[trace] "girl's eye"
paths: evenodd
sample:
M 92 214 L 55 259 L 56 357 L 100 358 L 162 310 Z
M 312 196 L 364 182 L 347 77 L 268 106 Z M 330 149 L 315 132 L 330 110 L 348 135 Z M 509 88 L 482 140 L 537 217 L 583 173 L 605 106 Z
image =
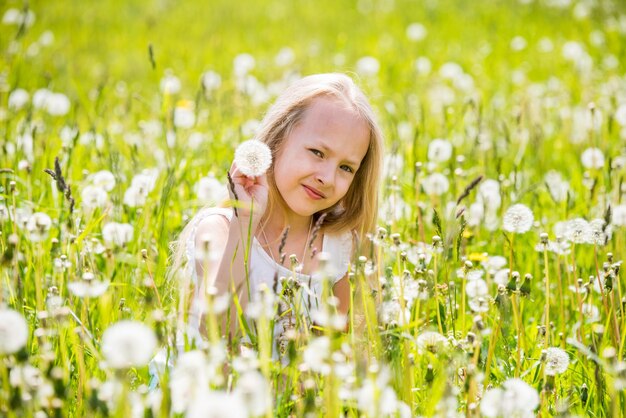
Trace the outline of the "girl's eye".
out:
M 354 171 L 351 167 L 346 165 L 343 165 L 339 168 L 342 170 L 348 173 L 353 173 Z
M 323 156 L 324 156 L 322 152 L 316 149 L 310 149 L 311 152 L 315 155 L 321 158 L 323 158 Z

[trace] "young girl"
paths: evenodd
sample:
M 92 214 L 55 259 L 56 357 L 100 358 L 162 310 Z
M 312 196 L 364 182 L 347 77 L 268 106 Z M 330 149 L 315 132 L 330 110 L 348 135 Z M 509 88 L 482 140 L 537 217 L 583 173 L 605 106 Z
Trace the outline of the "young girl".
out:
M 280 96 L 265 117 L 256 138 L 271 149 L 272 162 L 266 174 L 254 177 L 244 175 L 235 162 L 231 165 L 231 199 L 236 202 L 235 209 L 214 207 L 201 210 L 185 228 L 178 243 L 178 260 L 187 259 L 187 273 L 195 285 L 196 295 L 190 317 L 191 326 L 199 330 L 208 291 L 214 298 L 234 291 L 244 313 L 248 302 L 265 285 L 272 290 L 280 293 L 280 283 L 275 283 L 276 278 L 293 276 L 292 262 L 295 256 L 297 267 L 296 280 L 306 284 L 315 298 L 322 293 L 322 280 L 316 273 L 320 260 L 312 253 L 323 252 L 329 255 L 332 290 L 338 301 L 338 310 L 345 315 L 349 308 L 349 287 L 347 271 L 357 239 L 374 229 L 377 212 L 377 195 L 383 143 L 382 134 L 366 97 L 348 76 L 341 74 L 320 74 L 306 77 L 294 83 Z M 232 334 L 241 329 L 231 297 L 230 329 Z M 274 329 L 275 339 L 282 330 Z

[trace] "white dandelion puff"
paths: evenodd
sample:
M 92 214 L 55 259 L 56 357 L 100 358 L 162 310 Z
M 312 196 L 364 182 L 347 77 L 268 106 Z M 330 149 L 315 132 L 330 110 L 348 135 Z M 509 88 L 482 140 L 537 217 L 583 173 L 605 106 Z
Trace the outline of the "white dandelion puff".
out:
M 222 391 L 212 391 L 205 388 L 203 396 L 198 396 L 195 402 L 189 408 L 185 416 L 187 418 L 248 418 L 247 411 L 236 396 Z
M 435 353 L 439 352 L 442 349 L 447 347 L 448 343 L 447 338 L 437 332 L 431 331 L 426 331 L 417 336 L 416 340 L 416 344 L 419 352 L 422 353 L 428 352 Z
M 11 354 L 15 353 L 21 349 L 26 345 L 29 331 L 27 322 L 23 316 L 14 310 L 8 309 L 0 309 L 0 354 Z
M 126 320 L 122 320 L 112 325 L 106 329 L 102 337 L 101 349 L 106 361 L 106 366 L 116 369 L 134 367 L 141 367 L 147 365 L 151 359 L 157 346 L 157 341 L 156 336 L 153 330 L 141 322 Z
M 197 350 L 193 350 L 188 352 L 183 353 L 178 359 L 172 370 L 169 384 L 171 392 L 172 406 L 173 413 L 184 413 L 189 407 L 198 397 L 198 395 L 204 395 L 206 389 L 210 383 L 208 360 L 204 352 Z
M 408 39 L 415 42 L 423 40 L 427 34 L 427 30 L 424 25 L 420 23 L 415 22 L 408 25 L 406 31 L 406 35 Z
M 88 211 L 97 208 L 105 206 L 108 200 L 108 194 L 103 188 L 98 186 L 89 185 L 84 187 L 81 193 L 82 206 Z
M 220 74 L 214 71 L 210 70 L 202 74 L 201 80 L 205 93 L 208 93 L 218 89 L 222 83 L 222 79 Z
M 126 206 L 131 207 L 140 207 L 145 205 L 147 198 L 148 194 L 148 190 L 142 187 L 138 186 L 131 186 L 124 192 L 123 202 Z
M 240 399 L 242 404 L 246 409 L 250 416 L 263 416 L 272 406 L 272 395 L 269 389 L 270 387 L 264 376 L 259 371 L 248 371 L 241 376 L 234 391 L 234 395 Z
M 422 186 L 426 194 L 430 196 L 439 196 L 445 193 L 449 190 L 449 182 L 448 178 L 444 175 L 440 173 L 433 173 L 428 176 L 422 181 Z
M 36 212 L 31 215 L 26 225 L 30 240 L 34 242 L 38 242 L 42 241 L 47 238 L 52 222 L 51 218 L 46 214 L 42 212 Z
M 194 111 L 191 105 L 185 102 L 175 107 L 174 112 L 173 123 L 177 128 L 188 129 L 194 126 L 196 120 L 196 116 Z
M 98 186 L 105 190 L 105 191 L 110 192 L 114 188 L 116 183 L 115 176 L 110 171 L 106 170 L 101 170 L 91 175 L 90 177 L 91 185 Z
M 590 231 L 590 239 L 591 243 L 598 245 L 605 245 L 606 241 L 611 238 L 611 225 L 606 226 L 604 219 L 592 219 L 589 223 Z
M 240 144 L 235 151 L 235 162 L 240 172 L 249 177 L 255 177 L 263 175 L 271 165 L 272 161 L 272 156 L 270 148 L 263 142 L 256 140 L 249 140 Z
M 555 202 L 562 202 L 566 200 L 568 195 L 569 189 L 569 183 L 565 180 L 564 180 L 559 172 L 554 170 L 552 170 L 545 174 L 544 180 L 549 192 L 551 196 Z
M 544 350 L 545 360 L 545 374 L 552 376 L 563 373 L 568 370 L 569 362 L 569 357 L 566 351 L 560 348 L 554 347 L 550 347 Z
M 24 107 L 28 102 L 30 97 L 29 93 L 25 90 L 20 88 L 17 88 L 11 92 L 8 98 L 8 107 L 13 110 L 18 110 Z
M 604 167 L 605 161 L 603 152 L 599 148 L 590 147 L 585 150 L 581 155 L 581 161 L 583 166 L 588 169 L 600 169 Z
M 468 280 L 466 284 L 466 292 L 469 298 L 484 297 L 488 295 L 488 287 L 485 281 L 481 278 L 473 280 Z
M 110 282 L 108 281 L 95 280 L 93 273 L 88 272 L 88 273 L 83 274 L 82 280 L 80 280 L 69 282 L 67 286 L 69 291 L 75 296 L 81 298 L 95 298 L 101 296 L 108 289 Z
M 241 53 L 236 56 L 233 61 L 233 70 L 236 77 L 239 78 L 245 77 L 249 72 L 255 68 L 256 62 L 255 57 L 248 53 Z
M 442 139 L 437 138 L 432 140 L 429 144 L 428 149 L 428 160 L 437 163 L 447 162 L 451 158 L 453 149 L 452 145 L 448 140 Z
M 380 68 L 380 64 L 378 60 L 374 57 L 370 56 L 366 56 L 359 59 L 356 64 L 356 72 L 365 77 L 372 77 L 378 74 Z
M 581 218 L 576 218 L 571 220 L 566 223 L 565 234 L 565 238 L 571 242 L 575 244 L 587 244 L 592 243 L 592 237 L 593 233 L 590 225 L 585 219 Z
M 123 223 L 109 222 L 103 226 L 102 231 L 102 235 L 103 239 L 106 243 L 110 245 L 123 246 L 130 241 L 133 237 L 134 230 L 132 226 L 127 223 Z
M 203 203 L 203 204 L 214 205 L 227 198 L 227 190 L 224 184 L 223 184 L 212 175 L 201 178 L 194 186 L 194 190 L 199 201 Z
M 331 367 L 328 361 L 330 354 L 330 340 L 327 336 L 322 336 L 311 341 L 304 351 L 303 356 L 303 362 L 311 371 L 318 372 L 323 375 L 327 375 L 331 371 Z
M 611 220 L 612 225 L 617 226 L 626 226 L 626 204 L 622 204 L 620 205 L 616 205 L 613 209 Z
M 177 94 L 181 89 L 181 82 L 179 78 L 173 74 L 171 70 L 167 69 L 164 77 L 160 81 L 160 87 L 161 91 L 165 94 Z
M 515 204 L 506 211 L 503 218 L 503 229 L 508 232 L 517 233 L 525 233 L 531 229 L 534 219 L 532 210 L 525 205 L 521 204 Z
M 45 104 L 45 108 L 48 113 L 53 116 L 62 116 L 66 115 L 69 111 L 71 106 L 71 102 L 67 96 L 61 93 L 52 93 L 47 96 Z
M 504 382 L 501 388 L 495 388 L 486 391 L 480 403 L 480 410 L 483 416 L 488 417 L 513 416 L 527 417 L 534 416 L 533 412 L 539 404 L 539 395 L 535 389 L 519 378 L 513 378 Z

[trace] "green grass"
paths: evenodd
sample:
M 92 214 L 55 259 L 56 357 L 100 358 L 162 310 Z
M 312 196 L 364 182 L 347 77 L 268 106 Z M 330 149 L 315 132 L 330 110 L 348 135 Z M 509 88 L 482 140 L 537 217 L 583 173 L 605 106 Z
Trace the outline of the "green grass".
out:
M 607 245 L 575 244 L 567 256 L 535 251 L 543 231 L 556 240 L 555 223 L 576 218 L 608 218 L 607 209 L 624 205 L 624 167 L 626 134 L 617 117 L 618 107 L 626 105 L 625 73 L 626 9 L 619 1 L 591 2 L 588 16 L 578 17 L 588 3 L 577 1 L 566 7 L 549 6 L 555 1 L 411 1 L 407 0 L 315 1 L 192 1 L 22 2 L 8 1 L 0 6 L 1 15 L 9 8 L 30 8 L 37 17 L 32 27 L 0 25 L 0 208 L 48 213 L 53 222 L 44 240 L 35 242 L 17 218 L 0 215 L 0 305 L 21 312 L 29 323 L 28 344 L 18 353 L 0 355 L 0 416 L 33 416 L 42 410 L 49 416 L 128 416 L 131 406 L 146 401 L 149 378 L 147 366 L 114 372 L 100 363 L 102 335 L 111 324 L 123 319 L 139 320 L 155 330 L 163 347 L 179 328 L 181 283 L 167 275 L 171 245 L 189 218 L 201 207 L 193 186 L 210 171 L 223 183 L 236 144 L 250 137 L 244 125 L 252 119 L 260 120 L 272 99 L 258 103 L 237 88 L 232 61 L 239 53 L 252 53 L 257 63 L 251 74 L 265 87 L 290 75 L 335 71 L 351 73 L 372 100 L 386 136 L 387 153 L 401 156 L 404 166 L 381 180 L 383 238 L 373 246 L 374 274 L 364 273 L 371 265 L 353 264 L 354 307 L 349 334 L 320 329 L 336 356 L 326 361 L 344 367 L 327 374 L 299 368 L 312 337 L 304 325 L 291 348 L 291 366 L 267 361 L 268 353 L 254 337 L 253 349 L 260 350 L 260 369 L 272 392 L 273 408 L 266 415 L 383 416 L 383 412 L 365 402 L 383 395 L 382 407 L 393 405 L 389 393 L 405 403 L 414 415 L 456 414 L 478 417 L 483 393 L 519 376 L 539 393 L 542 402 L 536 411 L 546 417 L 566 413 L 604 417 L 620 417 L 626 407 L 624 395 L 625 285 L 620 270 L 602 293 L 592 290 L 579 298 L 569 287 L 603 273 L 603 262 L 620 263 L 626 250 L 625 229 L 614 221 Z M 497 226 L 462 224 L 477 196 L 480 183 L 457 205 L 456 200 L 477 176 L 499 181 L 501 204 L 494 213 Z M 428 296 L 410 306 L 410 317 L 399 323 L 383 322 L 383 303 L 418 280 Z M 92 173 L 108 169 L 117 179 L 104 207 L 86 211 L 81 196 Z M 481 269 L 488 288 L 488 311 L 472 312 L 463 293 L 468 281 L 457 273 L 469 259 L 473 264 L 464 274 Z M 142 207 L 130 208 L 122 202 L 134 175 L 151 168 L 159 170 L 155 186 Z M 32 105 L 33 92 L 43 87 L 65 94 L 72 103 L 68 115 L 54 117 Z M 536 222 L 525 234 L 504 233 L 500 224 L 506 209 L 517 202 L 529 206 Z M 102 227 L 112 221 L 132 224 L 134 235 L 124 247 L 108 245 L 102 253 L 88 250 L 93 239 L 103 242 Z M 234 349 L 216 369 L 207 389 L 232 391 L 245 374 L 230 368 L 239 353 Z M 506 257 L 505 267 L 520 273 L 520 282 L 500 290 L 481 263 L 497 255 Z M 86 299 L 75 296 L 66 287 L 87 272 L 111 284 L 102 296 Z M 547 375 L 541 351 L 552 346 L 568 351 L 569 369 L 553 379 Z M 544 181 L 547 171 L 558 170 L 571 187 L 569 200 L 554 202 Z M 447 139 L 454 145 L 452 159 L 429 168 L 428 145 L 434 137 Z M 416 252 L 420 242 L 432 244 L 434 234 L 441 237 L 441 248 L 425 266 L 401 254 Z M 567 41 L 579 41 L 593 64 L 587 68 L 564 58 L 561 50 Z M 439 196 L 428 196 L 422 187 L 431 170 L 449 178 L 449 190 Z M 190 130 L 173 126 L 173 110 L 181 104 L 195 108 L 196 124 Z M 465 90 L 440 73 L 441 66 L 456 62 L 474 83 Z M 417 341 L 425 331 L 437 331 L 450 340 L 449 346 L 423 350 Z M 580 154 L 589 147 L 601 148 L 606 162 L 601 169 L 585 169 Z M 76 205 L 70 214 L 70 203 L 44 169 L 54 169 L 56 159 Z M 43 378 L 33 387 L 14 384 L 20 366 L 33 365 Z M 209 69 L 221 74 L 222 86 L 206 97 L 201 90 L 201 75 Z M 357 74 L 357 61 L 364 56 L 377 57 L 381 70 L 373 77 Z M 17 88 L 28 90 L 31 100 L 20 110 L 9 109 L 8 96 Z M 168 70 L 183 84 L 180 93 L 164 94 L 158 85 Z M 425 39 L 414 43 L 406 37 L 406 27 L 416 21 L 428 30 Z M 121 393 L 107 405 L 98 386 L 119 383 Z M 170 416 L 171 394 L 164 383 L 163 401 L 152 415 Z M 296 58 L 285 67 L 274 61 L 283 47 L 291 48 Z M 602 116 L 598 130 L 588 130 L 584 123 L 592 108 Z M 600 317 L 592 323 L 580 312 L 583 302 L 597 307 Z M 418 57 L 428 57 L 433 70 L 420 75 L 413 66 Z M 33 45 L 49 29 L 55 41 L 33 53 Z M 64 126 L 77 127 L 79 134 L 63 145 L 60 132 Z M 81 143 L 81 136 L 87 132 L 102 134 L 102 145 Z M 400 217 L 387 216 L 390 203 L 406 205 Z M 34 140 L 31 155 L 18 138 L 29 132 Z M 549 342 L 543 334 L 547 302 L 550 314 Z M 515 52 L 510 42 L 521 35 L 527 47 Z M 192 133 L 206 135 L 199 147 L 191 147 Z M 399 288 L 389 283 L 406 272 L 410 277 Z M 51 304 L 56 293 L 65 309 L 57 312 Z M 159 123 L 161 130 L 151 135 L 146 122 Z M 42 387 L 52 389 L 50 397 L 36 395 Z M 440 104 L 447 92 L 453 92 L 449 103 Z M 378 276 L 388 283 L 378 292 Z M 527 273 L 533 275 L 525 287 L 521 286 Z M 548 39 L 553 50 L 540 50 Z

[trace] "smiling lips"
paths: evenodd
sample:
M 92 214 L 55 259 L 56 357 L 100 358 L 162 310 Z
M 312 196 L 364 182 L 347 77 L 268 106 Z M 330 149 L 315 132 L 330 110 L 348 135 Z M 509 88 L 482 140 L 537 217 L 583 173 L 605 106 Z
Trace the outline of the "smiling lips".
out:
M 325 198 L 325 195 L 316 189 L 313 188 L 305 185 L 303 185 L 304 190 L 311 199 L 318 200 Z

